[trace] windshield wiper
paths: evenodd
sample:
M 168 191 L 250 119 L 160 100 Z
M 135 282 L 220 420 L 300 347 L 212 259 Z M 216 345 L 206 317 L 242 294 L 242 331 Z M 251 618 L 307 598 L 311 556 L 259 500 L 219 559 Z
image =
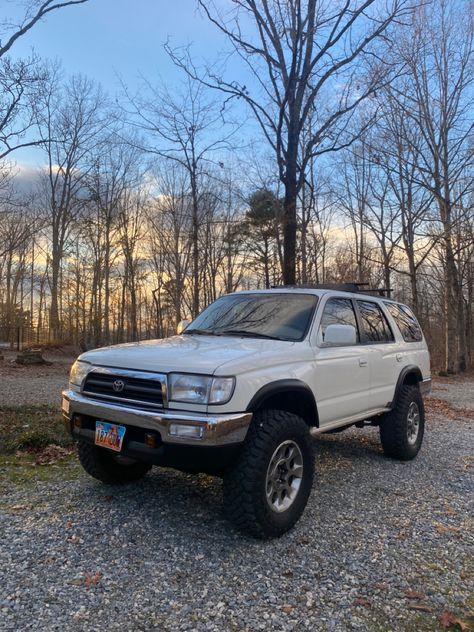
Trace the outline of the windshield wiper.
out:
M 234 335 L 246 337 L 251 337 L 268 339 L 275 340 L 286 340 L 279 337 L 261 333 L 257 332 L 252 332 L 247 330 L 235 329 L 227 329 L 225 330 L 221 330 L 218 332 L 222 335 Z
M 187 329 L 182 332 L 184 334 L 206 335 L 210 335 L 217 336 L 221 335 L 221 334 L 213 330 L 203 329 L 193 328 L 191 329 Z

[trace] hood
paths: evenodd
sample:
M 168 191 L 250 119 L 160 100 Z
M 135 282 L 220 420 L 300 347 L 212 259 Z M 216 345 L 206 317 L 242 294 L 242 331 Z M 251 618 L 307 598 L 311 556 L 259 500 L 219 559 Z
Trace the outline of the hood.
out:
M 212 374 L 218 370 L 221 375 L 234 373 L 248 368 L 247 359 L 254 369 L 258 365 L 267 366 L 270 358 L 286 358 L 290 347 L 295 346 L 293 342 L 223 336 L 178 335 L 169 338 L 116 345 L 89 351 L 81 355 L 80 359 L 96 365 L 129 369 L 153 371 L 166 373 L 175 371 L 182 372 Z

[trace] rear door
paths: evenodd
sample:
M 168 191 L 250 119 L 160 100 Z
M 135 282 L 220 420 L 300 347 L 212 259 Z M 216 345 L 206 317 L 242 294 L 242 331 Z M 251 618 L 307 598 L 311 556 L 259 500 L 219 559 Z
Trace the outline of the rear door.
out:
M 370 377 L 369 370 L 369 349 L 360 343 L 360 336 L 359 327 L 353 303 L 350 297 L 337 297 L 331 296 L 322 301 L 318 313 L 319 322 L 316 334 L 316 368 L 313 386 L 317 401 L 320 425 L 324 426 L 333 422 L 362 414 L 368 410 L 369 402 Z M 324 342 L 324 335 L 326 327 L 331 324 L 342 324 L 355 326 L 357 333 L 357 344 L 348 346 L 331 346 Z
M 402 356 L 399 347 L 400 343 L 396 341 L 394 333 L 382 308 L 378 303 L 369 299 L 357 299 L 356 303 L 360 325 L 362 344 L 368 352 L 368 357 L 370 373 L 370 410 L 386 408 L 392 400 L 395 387 L 400 373 Z

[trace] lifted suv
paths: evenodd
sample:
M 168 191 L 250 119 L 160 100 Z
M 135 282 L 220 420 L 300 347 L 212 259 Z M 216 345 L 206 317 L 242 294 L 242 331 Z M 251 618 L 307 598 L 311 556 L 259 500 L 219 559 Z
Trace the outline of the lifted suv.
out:
M 303 513 L 311 490 L 314 465 L 311 435 L 369 424 L 379 426 L 384 453 L 400 460 L 414 459 L 421 446 L 424 429 L 423 395 L 431 388 L 429 353 L 420 327 L 410 308 L 379 295 L 320 288 L 287 288 L 235 293 L 222 297 L 205 309 L 181 334 L 166 339 L 113 346 L 83 353 L 71 368 L 69 389 L 63 392 L 62 411 L 69 429 L 79 443 L 79 458 L 86 472 L 105 483 L 124 483 L 142 477 L 154 465 L 219 475 L 224 478 L 224 501 L 227 514 L 240 529 L 261 538 L 279 536 L 292 527 Z

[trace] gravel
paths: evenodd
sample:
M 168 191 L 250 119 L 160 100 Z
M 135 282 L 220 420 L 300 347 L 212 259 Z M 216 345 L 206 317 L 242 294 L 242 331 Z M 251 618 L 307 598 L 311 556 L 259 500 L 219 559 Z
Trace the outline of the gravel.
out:
M 4 353 L 4 360 L 0 362 L 0 406 L 17 406 L 21 404 L 60 406 L 60 393 L 67 386 L 69 370 L 75 358 L 71 356 L 58 353 L 46 353 L 42 356 L 52 364 L 36 366 L 23 366 L 15 364 L 16 353 L 8 351 Z
M 474 410 L 474 384 L 470 378 L 458 378 L 444 379 L 436 378 L 433 383 L 433 387 L 431 393 L 432 397 L 438 398 L 446 401 L 453 406 L 459 408 L 464 408 Z
M 221 481 L 203 475 L 195 477 L 156 467 L 143 481 L 121 488 L 107 487 L 86 476 L 74 462 L 49 467 L 47 480 L 4 486 L 0 507 L 0 630 L 90 631 L 94 630 L 157 631 L 353 630 L 434 630 L 441 612 L 449 610 L 463 617 L 474 609 L 474 541 L 472 527 L 474 491 L 474 419 L 464 417 L 451 422 L 431 412 L 422 452 L 413 462 L 403 463 L 383 458 L 376 429 L 354 430 L 318 438 L 315 487 L 305 514 L 293 531 L 278 540 L 263 543 L 238 534 L 221 514 Z

